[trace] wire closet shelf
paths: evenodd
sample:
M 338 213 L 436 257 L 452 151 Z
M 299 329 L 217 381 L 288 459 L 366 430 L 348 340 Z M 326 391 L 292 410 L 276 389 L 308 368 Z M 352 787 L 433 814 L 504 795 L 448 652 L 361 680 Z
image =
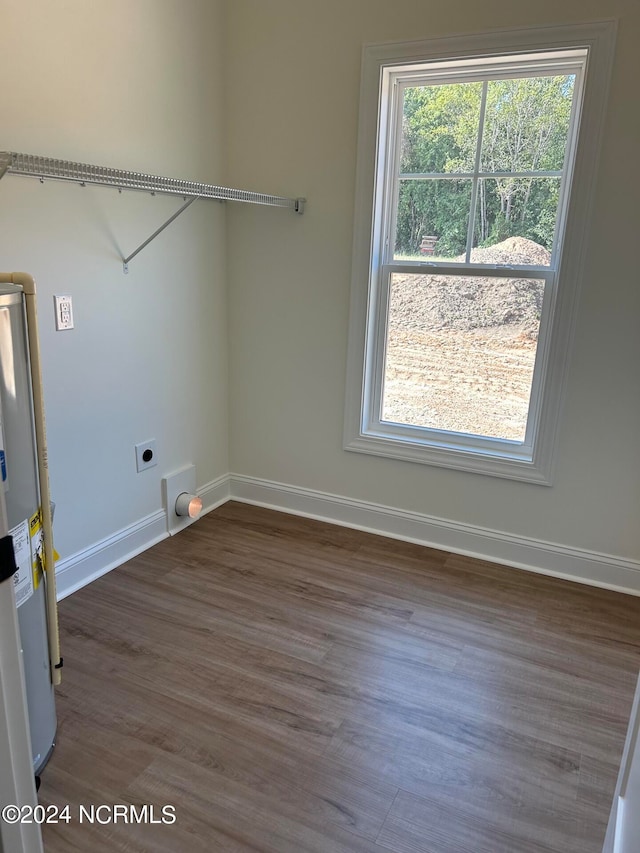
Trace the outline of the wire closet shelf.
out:
M 113 169 L 107 166 L 93 166 L 86 163 L 76 163 L 71 160 L 58 160 L 51 157 L 42 157 L 32 154 L 19 154 L 13 151 L 1 151 L 0 156 L 0 177 L 5 174 L 22 175 L 35 178 L 68 181 L 78 184 L 97 184 L 122 190 L 140 190 L 153 193 L 167 193 L 188 198 L 209 198 L 221 201 L 240 201 L 252 204 L 264 204 L 273 207 L 285 207 L 302 214 L 305 199 L 259 193 L 202 183 L 198 181 L 185 181 L 178 178 L 166 178 L 141 172 L 129 172 L 124 169 Z
M 299 213 L 303 213 L 305 198 L 291 198 L 198 182 L 63 160 L 35 155 L 12 152 L 0 152 L 0 179 L 5 173 L 10 174 L 71 182 L 81 184 L 93 184 L 112 187 L 122 190 L 134 190 L 177 195 L 186 198 L 198 198 L 241 202 L 287 208 Z
M 127 256 L 122 258 L 124 272 L 129 273 L 129 262 L 145 248 L 197 199 L 241 202 L 290 209 L 302 215 L 306 199 L 285 197 L 204 183 L 75 162 L 15 152 L 0 152 L 0 180 L 6 174 L 39 178 L 41 182 L 48 180 L 66 181 L 84 186 L 89 184 L 113 187 L 119 191 L 132 190 L 148 192 L 153 195 L 162 194 L 181 196 L 186 202 L 146 240 Z

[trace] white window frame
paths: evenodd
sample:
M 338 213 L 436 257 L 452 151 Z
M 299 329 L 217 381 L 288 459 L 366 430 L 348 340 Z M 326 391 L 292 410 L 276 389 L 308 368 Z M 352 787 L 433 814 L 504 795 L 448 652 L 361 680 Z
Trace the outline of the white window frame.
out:
M 605 114 L 616 27 L 613 21 L 585 25 L 502 31 L 426 41 L 366 46 L 363 56 L 359 135 L 344 446 L 347 450 L 551 485 L 557 433 L 576 311 L 577 295 L 586 252 L 586 238 L 594 194 L 596 169 Z M 397 131 L 397 123 L 389 112 L 393 81 L 408 79 L 428 62 L 461 67 L 466 59 L 490 67 L 501 57 L 513 57 L 513 75 L 517 74 L 518 54 L 547 54 L 540 63 L 563 61 L 562 51 L 586 50 L 584 81 L 579 68 L 571 121 L 579 124 L 578 144 L 566 152 L 562 181 L 574 170 L 569 191 L 562 194 L 550 267 L 513 268 L 471 264 L 394 261 L 392 246 L 386 248 L 382 224 L 394 218 L 389 206 L 393 202 L 396 177 L 386 155 L 388 135 Z M 530 277 L 546 281 L 527 431 L 523 443 L 383 422 L 380 418 L 390 274 L 400 270 L 404 273 L 424 273 Z M 496 73 L 498 79 L 510 74 Z

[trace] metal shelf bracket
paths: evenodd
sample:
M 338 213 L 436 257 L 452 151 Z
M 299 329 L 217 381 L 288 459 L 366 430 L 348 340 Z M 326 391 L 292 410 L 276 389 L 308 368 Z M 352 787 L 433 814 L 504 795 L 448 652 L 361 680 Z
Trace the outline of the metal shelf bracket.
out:
M 194 202 L 200 197 L 196 196 L 189 199 L 147 239 L 143 243 L 138 246 L 138 248 L 125 258 L 123 258 L 123 272 L 128 275 L 129 269 L 129 262 L 150 243 L 163 231 Z

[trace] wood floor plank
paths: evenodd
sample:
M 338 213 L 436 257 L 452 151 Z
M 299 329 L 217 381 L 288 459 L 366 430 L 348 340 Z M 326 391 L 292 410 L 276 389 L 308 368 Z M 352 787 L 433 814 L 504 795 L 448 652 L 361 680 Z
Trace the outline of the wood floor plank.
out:
M 526 596 L 528 609 L 535 615 L 537 625 L 547 630 L 560 629 L 565 636 L 587 638 L 594 645 L 614 643 L 620 647 L 626 645 L 637 654 L 640 650 L 640 643 L 636 630 L 640 616 L 640 596 L 624 596 L 612 591 L 550 577 L 540 576 L 534 585 L 524 572 L 511 572 L 508 568 L 458 555 L 451 555 L 445 565 L 448 573 L 464 582 L 467 592 L 482 600 L 490 588 L 492 592 L 493 601 L 508 600 L 519 592 Z
M 269 600 L 267 596 L 277 594 L 278 599 L 322 615 L 326 613 L 373 620 L 377 623 L 389 623 L 393 625 L 408 621 L 414 610 L 408 602 L 394 597 L 382 595 L 365 588 L 357 589 L 343 580 L 324 581 L 314 569 L 314 563 L 319 562 L 319 558 L 306 555 L 293 565 L 289 554 L 281 560 L 273 556 L 269 556 L 266 547 L 252 554 L 252 558 L 257 561 L 253 572 L 247 571 L 246 565 L 247 555 L 217 555 L 215 562 L 217 571 L 214 579 L 190 566 L 179 567 L 167 576 L 167 582 L 187 586 L 196 582 L 205 595 L 210 583 L 218 589 L 237 589 L 239 575 L 242 579 L 244 589 Z M 349 571 L 346 564 L 344 572 Z
M 640 599 L 544 577 L 261 508 L 229 503 L 60 603 L 65 678 L 58 692 L 59 743 L 43 776 L 42 803 L 176 805 L 176 825 L 47 826 L 44 833 L 47 853 L 122 851 L 128 853 L 245 853 L 249 851 L 332 853 L 597 853 L 602 842 L 640 661 Z
M 151 668 L 146 663 L 141 667 L 118 668 L 112 658 L 103 670 L 79 661 L 76 665 L 79 678 L 83 679 L 94 696 L 100 692 L 101 684 L 108 683 L 113 691 L 119 691 L 124 702 L 129 692 L 135 697 L 147 717 L 154 705 L 182 702 L 188 709 L 204 709 L 216 714 L 221 721 L 230 718 L 242 719 L 247 726 L 282 740 L 294 740 L 299 747 L 321 753 L 338 727 L 344 711 L 328 701 L 321 702 L 311 691 L 291 690 L 284 685 L 261 678 L 252 678 L 218 662 L 198 658 L 185 665 L 186 655 L 182 660 L 161 662 Z
M 225 778 L 223 785 L 218 784 L 215 769 L 201 768 L 174 756 L 166 755 L 152 764 L 130 787 L 137 796 L 170 799 L 177 804 L 178 813 L 194 816 L 206 823 L 219 835 L 225 835 L 236 842 L 240 849 L 267 851 L 271 853 L 297 853 L 302 850 L 311 853 L 383 853 L 377 844 L 324 819 L 322 815 L 313 816 L 301 813 L 295 797 L 281 797 L 247 788 L 241 781 Z M 215 799 L 209 795 L 212 789 L 216 791 Z
M 187 585 L 183 580 L 170 580 L 165 577 L 152 586 L 133 582 L 129 584 L 127 599 L 135 609 L 142 608 L 154 613 L 169 626 L 185 624 L 204 635 L 222 631 L 226 634 L 265 647 L 313 660 L 320 660 L 331 646 L 331 638 L 322 626 L 308 621 L 277 598 L 270 601 L 263 597 L 262 607 L 256 608 L 255 597 L 244 588 L 242 578 L 239 579 L 240 589 L 225 590 L 221 583 L 208 587 L 209 597 L 206 597 L 197 577 Z M 116 585 L 107 588 L 117 602 L 121 597 L 120 588 Z
M 484 690 L 506 702 L 510 701 L 516 706 L 527 708 L 533 713 L 544 715 L 548 708 L 557 708 L 555 730 L 564 737 L 571 730 L 572 741 L 581 752 L 588 750 L 591 737 L 600 741 L 600 751 L 612 757 L 625 734 L 631 709 L 628 700 L 620 697 L 606 685 L 597 685 L 592 679 L 556 671 L 546 666 L 516 659 L 507 652 L 488 651 L 467 648 L 462 653 L 455 671 L 473 681 L 478 690 Z
M 348 720 L 344 723 L 327 748 L 325 755 L 334 756 L 356 772 L 384 780 L 419 796 L 431 796 L 435 790 L 446 796 L 448 802 L 475 802 L 481 807 L 504 801 L 516 806 L 530 801 L 546 808 L 554 807 L 560 799 L 571 806 L 576 799 L 579 780 L 580 754 L 567 749 L 558 749 L 541 740 L 504 738 L 503 732 L 488 725 L 482 728 L 458 730 L 459 738 L 453 734 L 442 734 L 449 729 L 447 720 L 435 721 L 433 730 L 397 729 L 391 730 Z
M 612 755 L 610 760 L 603 761 L 584 754 L 581 759 L 577 797 L 580 801 L 595 807 L 599 813 L 608 813 L 612 804 L 612 796 L 618 776 L 620 762 L 617 751 Z
M 203 717 L 197 718 L 190 712 L 187 723 L 176 728 L 174 718 L 167 715 L 147 717 L 144 728 L 124 730 L 107 716 L 97 719 L 89 732 L 80 714 L 72 713 L 65 720 L 61 735 L 71 726 L 82 741 L 91 738 L 90 748 L 79 748 L 73 740 L 60 759 L 64 764 L 65 774 L 81 775 L 87 760 L 110 767 L 105 784 L 107 792 L 115 790 L 131 794 L 130 783 L 160 757 L 171 755 L 212 776 L 207 785 L 223 788 L 238 784 L 247 788 L 251 796 L 259 794 L 273 798 L 276 812 L 278 802 L 285 801 L 300 817 L 334 824 L 364 838 L 375 839 L 397 793 L 397 787 L 357 773 L 333 760 L 268 738 L 247 738 L 247 731 L 229 735 Z M 156 801 L 159 810 L 163 804 Z
M 397 853 L 509 853 L 548 853 L 561 850 L 565 853 L 600 853 L 604 837 L 604 828 L 587 814 L 572 813 L 564 809 L 537 809 L 535 805 L 521 806 L 502 800 L 492 800 L 489 808 L 462 801 L 447 802 L 440 791 L 430 797 L 419 797 L 411 793 L 400 791 L 378 838 L 378 844 Z

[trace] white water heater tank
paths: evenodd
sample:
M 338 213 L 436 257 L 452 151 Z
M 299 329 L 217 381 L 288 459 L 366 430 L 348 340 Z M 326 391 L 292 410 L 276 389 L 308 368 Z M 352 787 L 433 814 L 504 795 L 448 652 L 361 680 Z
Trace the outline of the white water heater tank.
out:
M 46 763 L 54 746 L 57 722 L 48 648 L 44 574 L 42 568 L 42 528 L 40 516 L 40 503 L 24 296 L 19 286 L 0 283 L 0 482 L 5 494 L 9 531 L 12 537 L 18 571 L 14 577 L 25 677 L 34 773 L 38 774 Z

